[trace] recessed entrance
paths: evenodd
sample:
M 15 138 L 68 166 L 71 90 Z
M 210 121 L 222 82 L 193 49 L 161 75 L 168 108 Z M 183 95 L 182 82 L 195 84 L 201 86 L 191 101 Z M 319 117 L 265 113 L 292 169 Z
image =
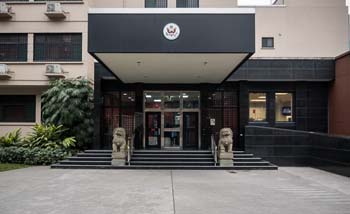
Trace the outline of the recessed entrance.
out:
M 169 92 L 159 91 L 146 91 L 144 94 L 144 118 L 145 130 L 144 147 L 148 149 L 196 149 L 200 148 L 200 134 L 199 130 L 200 124 L 200 91 L 173 91 Z

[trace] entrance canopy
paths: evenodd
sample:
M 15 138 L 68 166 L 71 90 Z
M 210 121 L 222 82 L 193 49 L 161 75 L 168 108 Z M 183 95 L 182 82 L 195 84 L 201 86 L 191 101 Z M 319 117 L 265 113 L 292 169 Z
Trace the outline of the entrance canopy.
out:
M 255 52 L 255 10 L 248 8 L 214 9 L 196 8 L 174 9 L 167 8 L 161 9 L 140 8 L 136 9 L 113 9 L 97 8 L 89 10 L 89 52 L 102 64 L 124 83 L 135 83 L 139 82 L 146 83 L 221 83 L 227 78 L 246 60 Z

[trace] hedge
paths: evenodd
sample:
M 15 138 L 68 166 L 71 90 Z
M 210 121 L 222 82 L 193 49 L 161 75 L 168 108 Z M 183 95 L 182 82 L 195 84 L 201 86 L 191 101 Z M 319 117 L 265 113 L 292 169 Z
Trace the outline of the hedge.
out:
M 13 147 L 6 147 L 0 148 L 0 162 L 3 163 L 12 163 L 32 165 L 47 165 L 55 163 L 65 158 L 70 155 L 70 153 L 61 149 L 53 149 L 31 148 L 17 147 L 11 146 Z

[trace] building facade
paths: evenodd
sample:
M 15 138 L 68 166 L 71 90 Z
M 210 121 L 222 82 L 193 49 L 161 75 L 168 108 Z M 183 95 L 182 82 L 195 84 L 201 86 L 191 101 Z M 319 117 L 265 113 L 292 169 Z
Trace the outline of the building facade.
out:
M 330 84 L 335 78 L 335 57 L 347 51 L 349 46 L 348 13 L 344 0 L 312 0 L 302 1 L 294 0 L 276 1 L 271 5 L 255 7 L 240 5 L 234 0 L 115 0 L 91 1 L 60 1 L 65 17 L 60 19 L 47 13 L 46 1 L 3 1 L 12 7 L 12 17 L 0 20 L 0 47 L 0 64 L 7 64 L 12 76 L 0 81 L 0 134 L 17 127 L 26 129 L 40 120 L 40 95 L 47 86 L 51 76 L 46 74 L 47 64 L 60 64 L 66 78 L 85 76 L 94 80 L 95 94 L 95 138 L 92 147 L 98 149 L 110 148 L 113 129 L 117 127 L 125 127 L 129 136 L 133 136 L 135 148 L 156 149 L 208 149 L 212 135 L 217 136 L 220 128 L 229 127 L 233 130 L 236 149 L 244 149 L 245 125 L 267 126 L 327 133 L 329 128 L 328 97 Z M 20 41 L 10 52 L 6 44 L 12 40 Z

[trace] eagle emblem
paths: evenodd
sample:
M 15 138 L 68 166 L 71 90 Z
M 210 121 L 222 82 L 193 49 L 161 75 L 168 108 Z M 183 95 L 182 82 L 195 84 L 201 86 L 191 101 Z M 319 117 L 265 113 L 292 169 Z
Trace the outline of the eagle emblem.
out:
M 163 30 L 164 37 L 169 40 L 174 40 L 178 38 L 180 34 L 180 29 L 178 25 L 174 23 L 170 23 L 166 25 L 165 26 Z

